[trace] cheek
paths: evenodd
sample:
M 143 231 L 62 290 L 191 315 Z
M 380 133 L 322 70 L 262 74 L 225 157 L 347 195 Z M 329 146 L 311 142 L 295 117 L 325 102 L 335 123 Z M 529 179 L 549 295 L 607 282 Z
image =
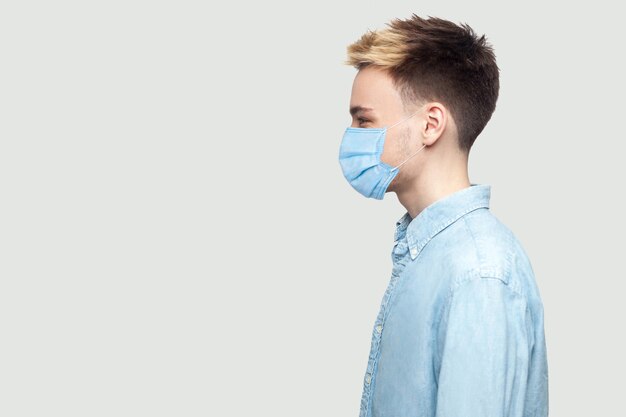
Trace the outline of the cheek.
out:
M 397 162 L 405 155 L 410 151 L 410 138 L 407 131 L 403 130 L 404 131 L 398 132 L 399 136 L 388 133 L 387 138 L 386 136 L 382 158 L 385 162 L 389 161 L 393 162 Z
M 415 144 L 411 143 L 412 139 L 411 138 L 411 133 L 410 129 L 406 128 L 408 129 L 403 130 L 402 135 L 399 139 L 399 151 L 400 151 L 402 155 L 406 155 L 410 154 L 415 147 Z
M 390 165 L 395 165 L 400 158 L 402 149 L 402 144 L 398 137 L 388 134 L 385 140 L 383 151 L 381 156 L 381 160 L 386 163 Z

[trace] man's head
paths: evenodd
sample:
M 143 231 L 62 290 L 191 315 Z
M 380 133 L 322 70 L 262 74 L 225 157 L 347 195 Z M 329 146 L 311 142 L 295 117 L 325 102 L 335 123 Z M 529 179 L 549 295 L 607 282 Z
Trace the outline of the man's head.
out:
M 395 190 L 413 178 L 425 174 L 422 168 L 430 164 L 451 165 L 458 161 L 467 161 L 469 151 L 476 138 L 482 131 L 494 112 L 499 90 L 499 71 L 492 48 L 486 41 L 484 35 L 478 38 L 470 27 L 464 24 L 459 26 L 446 20 L 432 17 L 424 19 L 414 15 L 407 20 L 393 19 L 384 30 L 366 32 L 357 42 L 348 46 L 348 58 L 345 63 L 359 70 L 354 80 L 350 105 L 353 127 L 371 128 L 389 126 L 417 111 L 419 113 L 388 131 L 382 161 L 394 166 L 425 144 L 423 151 L 406 163 L 389 186 L 389 190 Z

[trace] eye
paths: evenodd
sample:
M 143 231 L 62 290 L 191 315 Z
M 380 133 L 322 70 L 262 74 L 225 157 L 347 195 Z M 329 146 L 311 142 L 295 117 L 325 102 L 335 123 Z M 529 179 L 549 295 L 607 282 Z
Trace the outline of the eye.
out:
M 359 123 L 359 125 L 367 123 L 369 123 L 369 120 L 366 119 L 361 117 L 358 117 L 357 119 Z

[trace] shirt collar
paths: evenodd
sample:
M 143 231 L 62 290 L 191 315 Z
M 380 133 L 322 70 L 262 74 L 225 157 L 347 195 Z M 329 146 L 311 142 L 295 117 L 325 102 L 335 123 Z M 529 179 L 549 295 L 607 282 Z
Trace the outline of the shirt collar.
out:
M 395 241 L 406 236 L 411 258 L 415 259 L 424 247 L 434 236 L 467 213 L 479 208 L 489 208 L 491 189 L 490 184 L 481 184 L 471 183 L 470 186 L 452 193 L 432 203 L 424 209 L 412 220 L 408 211 L 396 222 Z

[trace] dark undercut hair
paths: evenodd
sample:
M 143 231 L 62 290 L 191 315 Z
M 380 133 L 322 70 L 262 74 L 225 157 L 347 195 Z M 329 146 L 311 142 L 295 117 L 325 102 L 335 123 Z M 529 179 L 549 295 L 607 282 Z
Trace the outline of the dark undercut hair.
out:
M 393 19 L 385 29 L 376 31 L 369 30 L 356 42 L 348 46 L 348 58 L 344 63 L 359 69 L 372 65 L 387 71 L 401 95 L 405 108 L 414 105 L 431 101 L 441 102 L 450 112 L 458 128 L 458 144 L 460 149 L 467 153 L 490 119 L 495 109 L 499 91 L 499 71 L 492 46 L 488 43 L 484 35 L 478 37 L 469 25 L 462 23 L 458 25 L 443 19 L 429 16 L 426 20 L 414 14 L 409 19 Z

